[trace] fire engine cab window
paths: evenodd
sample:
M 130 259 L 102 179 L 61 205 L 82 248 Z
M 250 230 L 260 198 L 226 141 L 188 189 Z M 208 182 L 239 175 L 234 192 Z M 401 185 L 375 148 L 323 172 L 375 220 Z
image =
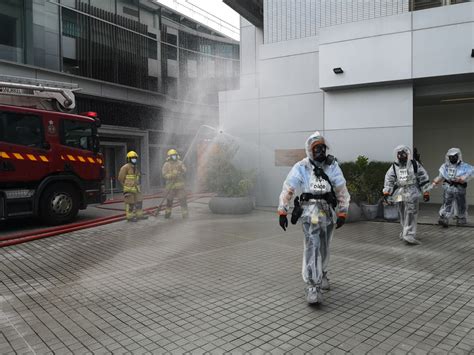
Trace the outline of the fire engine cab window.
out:
M 73 147 L 79 149 L 88 150 L 92 150 L 93 134 L 93 128 L 91 123 L 78 121 L 67 120 L 63 120 L 62 139 L 62 144 L 68 146 Z
M 32 147 L 41 147 L 43 142 L 42 122 L 40 117 L 32 115 L 7 112 L 0 112 L 0 141 Z

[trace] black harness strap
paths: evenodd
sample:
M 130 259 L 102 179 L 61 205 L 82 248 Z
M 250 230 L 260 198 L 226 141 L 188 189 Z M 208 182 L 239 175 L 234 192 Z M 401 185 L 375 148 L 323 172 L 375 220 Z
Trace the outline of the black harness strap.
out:
M 413 167 L 415 175 L 418 173 L 418 162 L 417 164 L 416 160 L 411 160 Z M 397 174 L 396 172 L 395 165 L 399 165 L 395 163 L 392 164 L 393 173 L 397 179 Z
M 316 177 L 320 177 L 329 183 L 330 187 L 331 187 L 331 191 L 332 192 L 321 195 L 322 197 L 315 199 L 324 199 L 334 208 L 338 207 L 337 206 L 337 198 L 332 184 L 328 176 L 321 167 L 316 166 L 312 160 L 310 158 L 310 163 L 311 163 L 313 167 L 313 171 Z M 317 195 L 312 195 L 315 196 Z

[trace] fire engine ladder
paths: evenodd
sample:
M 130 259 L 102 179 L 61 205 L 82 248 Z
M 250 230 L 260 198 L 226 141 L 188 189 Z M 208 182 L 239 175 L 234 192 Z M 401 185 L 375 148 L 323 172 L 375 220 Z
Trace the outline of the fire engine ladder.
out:
M 74 110 L 76 105 L 74 91 L 81 90 L 76 84 L 72 84 L 60 82 L 19 77 L 0 75 L 0 104 L 4 104 L 40 108 L 40 109 L 55 110 L 62 112 L 70 112 Z

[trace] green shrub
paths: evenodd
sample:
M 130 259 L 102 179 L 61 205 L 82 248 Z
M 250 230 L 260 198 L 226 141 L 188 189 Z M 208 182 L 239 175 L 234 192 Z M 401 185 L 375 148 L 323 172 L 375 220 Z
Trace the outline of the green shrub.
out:
M 346 162 L 340 164 L 342 170 L 347 181 L 347 186 L 352 200 L 358 203 L 364 202 L 370 204 L 376 204 L 382 195 L 382 191 L 384 184 L 385 175 L 392 163 L 388 162 L 370 161 L 366 156 L 359 156 L 355 162 Z
M 255 175 L 253 172 L 249 172 L 236 168 L 231 161 L 235 154 L 235 148 L 228 145 L 221 144 L 212 155 L 208 161 L 207 172 L 205 182 L 207 190 L 213 192 L 222 197 L 237 197 L 248 196 L 252 190 L 255 184 Z

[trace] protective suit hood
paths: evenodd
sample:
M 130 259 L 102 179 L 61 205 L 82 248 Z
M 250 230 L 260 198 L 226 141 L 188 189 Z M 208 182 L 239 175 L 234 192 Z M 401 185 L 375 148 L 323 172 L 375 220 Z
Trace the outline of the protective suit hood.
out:
M 445 156 L 445 163 L 449 165 L 452 165 L 449 159 L 449 156 L 458 154 L 458 164 L 462 162 L 462 153 L 460 149 L 458 148 L 450 148 L 447 152 Z
M 411 151 L 409 147 L 405 145 L 398 145 L 394 150 L 394 161 L 398 163 L 400 163 L 397 156 L 398 152 L 403 151 L 405 151 L 406 152 L 408 157 L 407 160 L 407 161 L 411 161 L 413 159 Z
M 326 145 L 326 149 L 329 150 L 329 146 L 327 140 L 323 137 L 319 131 L 317 131 L 310 135 L 306 141 L 305 146 L 306 154 L 308 158 L 309 159 L 314 162 L 315 161 L 313 155 L 313 146 L 318 143 L 322 143 Z

